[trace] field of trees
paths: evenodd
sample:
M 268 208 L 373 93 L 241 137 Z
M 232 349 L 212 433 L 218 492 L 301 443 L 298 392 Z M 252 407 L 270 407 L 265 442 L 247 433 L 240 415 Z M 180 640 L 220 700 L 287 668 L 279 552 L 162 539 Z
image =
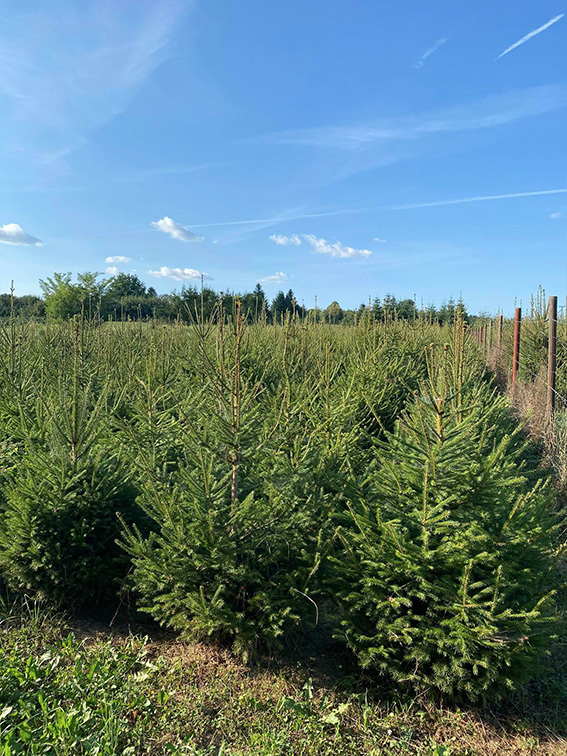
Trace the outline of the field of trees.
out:
M 363 303 L 355 310 L 343 309 L 336 300 L 325 307 L 307 306 L 296 298 L 292 289 L 278 292 L 270 303 L 260 283 L 249 293 L 217 292 L 203 281 L 198 285 L 183 285 L 179 291 L 158 295 L 153 287 L 147 287 L 137 275 L 122 273 L 103 279 L 99 273 L 87 272 L 79 275 L 74 282 L 70 273 L 57 273 L 40 283 L 43 297 L 32 295 L 14 296 L 14 292 L 0 294 L 0 319 L 12 316 L 41 320 L 48 318 L 65 319 L 77 316 L 113 321 L 158 319 L 170 322 L 177 320 L 191 322 L 197 312 L 210 319 L 217 311 L 222 298 L 224 312 L 232 313 L 237 299 L 248 322 L 279 323 L 288 315 L 319 322 L 354 324 L 370 313 L 373 320 L 382 321 L 395 318 L 414 321 L 421 313 L 430 323 L 451 324 L 458 305 L 450 298 L 438 308 L 431 304 L 418 307 L 413 299 L 398 300 L 391 294 Z M 467 320 L 463 304 L 459 306 Z
M 10 316 L 0 330 L 0 578 L 5 598 L 0 613 L 0 754 L 350 754 L 564 753 L 566 728 L 564 517 L 561 492 L 542 460 L 542 449 L 518 421 L 484 355 L 469 335 L 464 311 L 456 305 L 444 325 L 422 310 L 407 318 L 366 308 L 339 327 L 310 315 L 294 302 L 276 318 L 266 302 L 218 297 L 208 305 L 205 288 L 184 304 L 186 317 L 103 318 L 99 304 L 79 301 L 79 314 L 49 311 L 61 281 L 44 284 L 46 322 Z M 487 706 L 507 712 L 508 739 L 475 713 Z M 123 634 L 124 627 L 138 627 L 153 640 Z

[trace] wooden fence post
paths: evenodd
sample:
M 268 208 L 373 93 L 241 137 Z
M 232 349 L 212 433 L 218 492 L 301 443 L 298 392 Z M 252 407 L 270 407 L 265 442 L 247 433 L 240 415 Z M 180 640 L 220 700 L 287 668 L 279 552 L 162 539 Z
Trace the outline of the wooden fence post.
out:
M 548 356 L 548 375 L 547 382 L 548 386 L 547 397 L 547 419 L 549 423 L 552 423 L 555 406 L 556 365 L 557 322 L 557 296 L 550 296 L 548 310 L 549 321 Z
M 521 319 L 521 307 L 517 307 L 515 311 L 514 338 L 513 354 L 512 377 L 512 389 L 514 389 L 516 385 L 518 369 L 519 369 L 520 349 Z

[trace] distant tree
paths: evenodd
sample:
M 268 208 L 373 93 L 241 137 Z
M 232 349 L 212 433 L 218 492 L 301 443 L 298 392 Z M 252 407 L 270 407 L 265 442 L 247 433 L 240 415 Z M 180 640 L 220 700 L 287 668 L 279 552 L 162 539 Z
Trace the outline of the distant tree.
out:
M 110 280 L 102 303 L 103 315 L 106 317 L 110 315 L 115 319 L 134 319 L 151 317 L 152 309 L 149 303 L 145 284 L 134 274 L 120 273 Z
M 333 301 L 325 310 L 325 315 L 327 322 L 336 324 L 341 322 L 344 316 L 344 312 L 337 301 Z
M 280 322 L 286 311 L 286 298 L 283 291 L 279 291 L 273 301 L 271 306 L 272 316 L 274 322 Z
M 45 304 L 42 299 L 34 295 L 25 295 L 20 297 L 12 296 L 8 293 L 0 294 L 0 318 L 9 318 L 12 314 L 16 317 L 21 317 L 32 320 L 45 318 Z
M 371 313 L 373 317 L 376 321 L 384 321 L 384 309 L 380 297 L 375 297 L 372 303 L 371 308 Z M 368 307 L 365 307 L 365 310 L 368 310 Z
M 107 293 L 108 298 L 112 300 L 119 300 L 126 297 L 144 297 L 149 293 L 144 284 L 136 274 L 120 273 L 112 278 L 108 286 Z M 155 289 L 153 295 L 156 296 Z
M 175 292 L 169 296 L 174 317 L 178 317 L 187 322 L 190 322 L 202 316 L 206 319 L 211 318 L 217 310 L 219 299 L 219 294 L 212 289 L 206 286 L 201 290 L 194 286 L 184 286 L 180 293 Z
M 241 299 L 242 303 L 242 309 L 250 322 L 256 322 L 262 319 L 263 315 L 268 317 L 269 313 L 269 309 L 265 294 L 260 284 L 258 282 L 253 291 L 249 293 L 244 294 Z
M 384 297 L 382 304 L 383 311 L 384 315 L 384 319 L 392 319 L 396 316 L 397 301 L 395 296 L 391 293 L 387 293 Z
M 109 280 L 99 280 L 100 273 L 88 271 L 77 275 L 77 283 L 72 283 L 72 273 L 56 273 L 51 277 L 39 282 L 44 296 L 46 315 L 58 319 L 67 319 L 80 313 L 90 317 L 95 315 L 100 309 Z
M 415 303 L 413 299 L 404 299 L 397 302 L 395 310 L 398 318 L 400 319 L 413 321 L 416 316 L 416 308 Z
M 437 310 L 434 304 L 430 303 L 424 308 L 423 312 L 426 322 L 431 323 L 437 322 L 438 317 Z
M 291 312 L 293 315 L 296 305 L 296 299 L 293 291 L 290 287 L 285 297 L 285 306 L 286 312 Z
M 307 311 L 303 305 L 298 306 L 295 294 L 291 288 L 285 295 L 282 291 L 278 292 L 272 303 L 271 312 L 272 310 L 272 318 L 274 322 L 282 322 L 282 320 L 287 314 L 296 315 L 303 319 L 306 315 Z
M 44 296 L 46 314 L 50 317 L 57 319 L 67 319 L 81 312 L 83 299 L 82 292 L 80 286 L 72 283 L 72 273 L 54 273 L 53 277 L 48 278 L 39 282 Z
M 438 312 L 438 323 L 445 325 L 450 325 L 454 322 L 456 310 L 454 299 L 451 296 L 449 299 L 443 302 L 439 311 Z

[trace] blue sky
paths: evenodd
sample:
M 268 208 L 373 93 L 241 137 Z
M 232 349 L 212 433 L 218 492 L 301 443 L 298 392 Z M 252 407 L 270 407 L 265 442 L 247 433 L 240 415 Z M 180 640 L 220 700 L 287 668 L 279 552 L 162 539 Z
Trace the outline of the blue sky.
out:
M 216 290 L 250 290 L 259 279 L 270 296 L 291 287 L 304 304 L 324 306 L 336 298 L 346 308 L 386 292 L 436 303 L 461 293 L 471 310 L 508 311 L 541 285 L 564 301 L 567 289 L 567 14 L 566 0 L 478 0 L 474 3 L 367 0 L 238 0 L 105 0 L 96 2 L 7 2 L 0 37 L 0 242 L 0 290 L 6 291 L 13 277 L 18 294 L 39 292 L 38 280 L 58 271 L 134 271 L 161 293 L 208 276 Z

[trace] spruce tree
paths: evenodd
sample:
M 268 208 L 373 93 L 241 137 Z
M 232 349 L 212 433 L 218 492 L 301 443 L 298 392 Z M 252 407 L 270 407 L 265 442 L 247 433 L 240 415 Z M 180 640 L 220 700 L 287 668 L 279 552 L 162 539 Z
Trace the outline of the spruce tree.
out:
M 7 473 L 0 534 L 0 572 L 12 590 L 74 608 L 110 598 L 118 593 L 118 580 L 127 572 L 127 561 L 115 542 L 119 532 L 118 511 L 129 520 L 137 519 L 135 500 L 137 493 L 108 434 L 102 417 L 108 409 L 104 393 L 95 400 L 89 387 L 81 388 L 75 375 L 71 393 L 61 386 L 58 401 L 33 416 L 22 406 L 22 442 L 18 464 Z
M 164 625 L 178 630 L 183 638 L 208 639 L 231 643 L 236 651 L 246 657 L 256 646 L 277 644 L 286 630 L 314 612 L 307 595 L 309 582 L 318 561 L 318 537 L 322 521 L 329 519 L 314 491 L 309 489 L 309 449 L 297 458 L 285 451 L 286 423 L 283 415 L 270 424 L 262 413 L 262 384 L 248 379 L 243 313 L 237 304 L 236 318 L 230 329 L 221 323 L 215 332 L 204 319 L 194 324 L 201 371 L 186 389 L 186 398 L 178 409 L 178 456 L 174 463 L 152 464 L 153 452 L 140 446 L 135 455 L 147 459 L 140 503 L 152 523 L 149 536 L 123 518 L 123 544 L 133 562 L 131 585 L 140 597 L 139 606 Z M 168 418 L 153 416 L 159 427 L 168 427 Z M 151 432 L 141 431 L 140 439 L 151 439 Z
M 526 676 L 549 645 L 557 622 L 554 594 L 557 584 L 555 535 L 557 520 L 550 505 L 548 489 L 539 473 L 522 469 L 522 445 L 502 429 L 502 401 L 494 396 L 481 376 L 462 376 L 462 365 L 455 370 L 445 359 L 437 371 L 431 364 L 429 378 L 395 428 L 376 444 L 376 458 L 366 478 L 352 487 L 347 518 L 341 534 L 342 551 L 335 558 L 331 592 L 340 602 L 343 629 L 341 634 L 365 667 L 374 668 L 399 684 L 415 690 L 475 698 L 490 690 L 511 689 Z

